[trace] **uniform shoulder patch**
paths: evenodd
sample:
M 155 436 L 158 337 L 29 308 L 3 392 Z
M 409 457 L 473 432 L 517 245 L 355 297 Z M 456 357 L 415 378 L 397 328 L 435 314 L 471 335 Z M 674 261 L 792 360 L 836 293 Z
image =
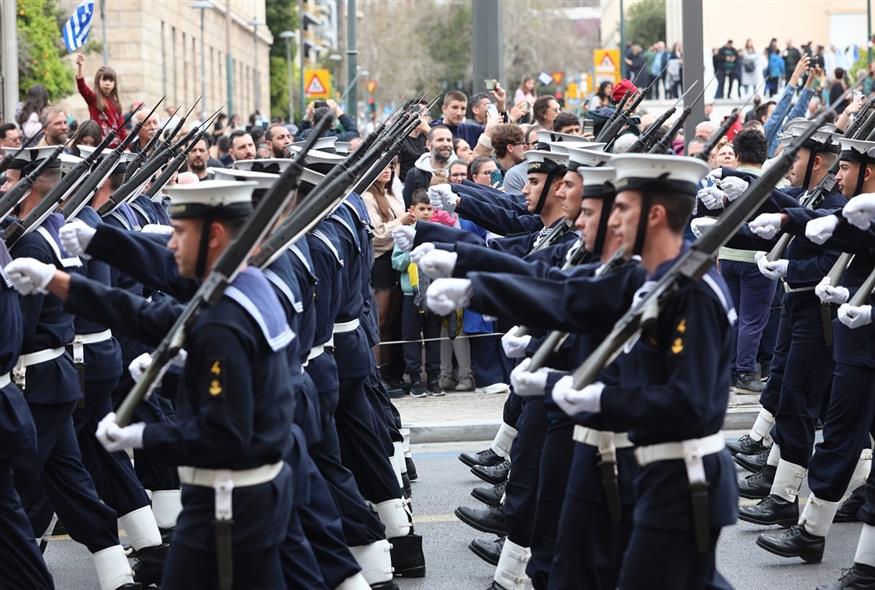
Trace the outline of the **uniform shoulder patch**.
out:
M 213 359 L 208 362 L 208 392 L 211 397 L 218 397 L 223 394 L 224 372 L 224 364 L 222 359 Z

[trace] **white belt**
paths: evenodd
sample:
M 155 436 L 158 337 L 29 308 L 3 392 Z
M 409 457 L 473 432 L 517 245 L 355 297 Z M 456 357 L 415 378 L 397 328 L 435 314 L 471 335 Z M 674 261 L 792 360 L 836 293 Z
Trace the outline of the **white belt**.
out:
M 572 438 L 577 442 L 598 448 L 600 445 L 600 437 L 604 434 L 611 434 L 613 438 L 613 446 L 618 449 L 635 447 L 629 439 L 627 433 L 608 433 L 577 425 L 575 425 L 573 431 Z
M 227 477 L 233 481 L 234 487 L 247 487 L 257 485 L 271 481 L 278 475 L 283 466 L 283 461 L 254 468 L 241 470 L 219 469 L 213 469 L 184 466 L 178 467 L 180 481 L 185 484 L 206 487 L 214 487 L 217 480 Z
M 726 447 L 723 435 L 719 432 L 700 439 L 692 439 L 680 442 L 671 442 L 638 447 L 635 452 L 639 465 L 644 466 L 657 461 L 674 460 L 687 460 L 702 457 L 720 452 Z
M 314 359 L 320 356 L 325 353 L 325 348 L 332 348 L 334 345 L 333 335 L 332 338 L 328 341 L 322 344 L 316 345 L 311 348 L 308 354 L 307 359 L 303 366 L 306 367 L 309 363 L 309 361 Z
M 333 333 L 335 334 L 351 332 L 357 330 L 360 324 L 359 319 L 355 319 L 347 322 L 334 323 Z
M 74 363 L 78 365 L 84 364 L 84 345 L 91 345 L 109 340 L 113 337 L 111 330 L 108 329 L 101 332 L 86 334 L 77 334 L 71 344 Z
M 5 374 L 0 375 L 0 389 L 1 389 L 5 387 L 11 383 L 10 373 L 7 373 Z
M 247 487 L 266 483 L 273 480 L 281 471 L 284 463 L 280 461 L 275 463 L 245 470 L 211 469 L 182 466 L 178 467 L 180 481 L 185 484 L 213 488 L 215 492 L 215 520 L 228 521 L 233 518 L 232 501 L 234 487 Z
M 65 351 L 65 347 L 58 347 L 60 348 L 47 349 L 31 353 L 19 355 L 18 365 L 22 367 L 27 367 L 39 364 L 53 360 L 63 355 Z

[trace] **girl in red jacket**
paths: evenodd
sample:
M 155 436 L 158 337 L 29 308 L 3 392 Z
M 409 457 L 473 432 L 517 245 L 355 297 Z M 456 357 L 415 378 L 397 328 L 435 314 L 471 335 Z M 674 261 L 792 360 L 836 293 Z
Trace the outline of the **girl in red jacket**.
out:
M 108 66 L 101 66 L 95 74 L 94 85 L 98 92 L 93 91 L 84 79 L 84 68 L 85 58 L 83 54 L 77 54 L 75 61 L 78 70 L 76 75 L 78 90 L 86 102 L 89 110 L 90 119 L 98 123 L 104 137 L 111 130 L 115 129 L 117 134 L 110 147 L 114 147 L 127 136 L 127 130 L 124 126 L 124 116 L 121 109 L 118 95 L 117 78 L 115 70 Z

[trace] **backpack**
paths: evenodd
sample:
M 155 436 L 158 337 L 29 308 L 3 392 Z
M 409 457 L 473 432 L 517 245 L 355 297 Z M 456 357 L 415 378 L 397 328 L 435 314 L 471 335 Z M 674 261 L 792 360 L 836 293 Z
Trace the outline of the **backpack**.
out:
M 754 61 L 745 61 L 744 63 L 743 61 L 743 66 L 744 72 L 751 73 L 755 72 L 756 66 L 756 65 Z
M 780 77 L 783 73 L 783 60 L 779 53 L 772 53 L 769 58 L 768 65 L 768 69 L 769 77 L 775 78 Z

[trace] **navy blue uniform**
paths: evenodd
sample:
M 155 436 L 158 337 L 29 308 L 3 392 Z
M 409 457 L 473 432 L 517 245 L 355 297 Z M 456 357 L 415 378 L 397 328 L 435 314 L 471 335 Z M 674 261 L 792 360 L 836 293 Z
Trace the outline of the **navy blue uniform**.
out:
M 258 270 L 246 269 L 234 280 L 218 303 L 203 310 L 186 334 L 188 354 L 175 424 L 147 424 L 143 436 L 143 455 L 162 463 L 212 469 L 245 470 L 279 463 L 292 444 L 289 427 L 294 413 L 294 399 L 285 349 L 292 337 L 278 301 L 263 275 Z M 235 585 L 279 587 L 284 583 L 278 549 L 286 533 L 294 499 L 291 468 L 284 462 L 277 475 L 266 483 L 234 488 L 232 534 Z M 214 521 L 214 489 L 197 485 L 184 485 L 182 495 L 183 508 L 174 533 L 174 541 L 165 569 L 162 588 L 217 587 Z M 73 278 L 68 305 L 78 314 L 93 318 L 95 300 L 109 302 L 109 310 L 101 310 L 101 319 L 116 330 L 154 347 L 179 315 L 182 307 L 166 299 L 154 304 L 120 291 L 107 289 L 90 281 Z
M 0 387 L 0 579 L 11 588 L 18 590 L 36 589 L 43 590 L 55 588 L 34 538 L 34 534 L 13 482 L 13 458 L 24 457 L 28 460 L 35 460 L 37 453 L 37 436 L 27 404 L 21 392 L 13 382 Z M 0 375 L 9 376 L 19 356 L 23 335 L 23 327 L 17 293 L 8 286 L 4 275 L 0 269 L 0 324 L 4 336 L 0 341 Z M 0 244 L 0 268 L 10 260 L 4 244 Z
M 116 514 L 114 510 L 99 500 L 91 477 L 83 465 L 72 419 L 75 407 L 83 397 L 71 356 L 63 349 L 74 337 L 73 316 L 65 311 L 61 300 L 51 294 L 35 294 L 20 298 L 24 330 L 22 355 L 60 349 L 60 356 L 26 367 L 24 393 L 32 414 L 38 437 L 36 458 L 18 457 L 15 463 L 16 484 L 35 534 L 42 535 L 49 525 L 53 511 L 57 513 L 75 540 L 87 546 L 92 553 L 118 544 Z M 55 266 L 76 265 L 79 260 L 70 258 L 60 247 L 56 232 L 64 222 L 62 216 L 53 213 L 38 229 L 22 237 L 12 250 L 12 257 L 30 257 Z

